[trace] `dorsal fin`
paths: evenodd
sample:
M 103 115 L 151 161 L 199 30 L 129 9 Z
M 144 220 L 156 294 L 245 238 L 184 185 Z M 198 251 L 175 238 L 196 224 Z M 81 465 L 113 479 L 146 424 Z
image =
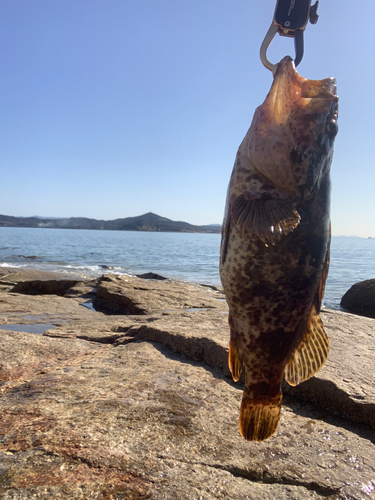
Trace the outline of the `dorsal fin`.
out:
M 297 385 L 313 376 L 322 366 L 327 358 L 329 350 L 329 341 L 318 313 L 319 313 L 324 293 L 325 284 L 328 274 L 330 255 L 330 249 L 331 227 L 329 228 L 329 238 L 325 261 L 320 280 L 314 299 L 306 331 L 297 347 L 289 360 L 284 373 L 286 381 L 293 386 Z
M 270 243 L 274 245 L 281 237 L 293 231 L 298 225 L 301 219 L 299 214 L 296 209 L 285 201 L 280 199 L 266 198 L 260 198 L 256 199 L 252 198 L 249 193 L 243 193 L 234 200 L 231 205 L 231 217 L 236 227 L 243 231 L 248 231 L 255 234 L 266 244 Z

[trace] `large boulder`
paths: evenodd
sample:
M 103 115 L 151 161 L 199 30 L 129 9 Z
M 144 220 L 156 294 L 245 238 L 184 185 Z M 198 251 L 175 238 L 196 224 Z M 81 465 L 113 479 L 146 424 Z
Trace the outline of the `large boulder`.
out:
M 352 313 L 372 318 L 375 318 L 375 279 L 370 279 L 355 284 L 345 293 L 341 300 L 341 306 L 348 311 Z

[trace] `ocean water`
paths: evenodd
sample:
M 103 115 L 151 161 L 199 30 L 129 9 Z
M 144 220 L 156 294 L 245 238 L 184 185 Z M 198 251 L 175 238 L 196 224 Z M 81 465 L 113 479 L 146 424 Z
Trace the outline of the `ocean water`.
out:
M 219 285 L 220 281 L 218 269 L 220 234 L 107 231 L 32 228 L 10 228 L 0 227 L 0 267 L 14 267 L 38 269 L 48 271 L 59 271 L 64 274 L 75 272 L 85 276 L 97 276 L 110 272 L 133 275 L 148 272 L 154 272 L 169 278 L 207 284 Z M 339 310 L 341 297 L 356 282 L 375 277 L 375 239 L 333 237 L 331 247 L 331 262 L 323 306 Z

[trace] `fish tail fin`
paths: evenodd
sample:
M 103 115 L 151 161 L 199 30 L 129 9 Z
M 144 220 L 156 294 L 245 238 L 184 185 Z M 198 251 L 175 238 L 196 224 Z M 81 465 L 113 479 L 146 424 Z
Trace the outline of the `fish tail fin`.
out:
M 243 355 L 241 351 L 237 347 L 237 343 L 231 338 L 229 345 L 229 349 L 228 362 L 229 366 L 233 379 L 236 383 L 238 381 L 241 375 L 243 367 Z
M 241 404 L 239 422 L 239 427 L 240 433 L 247 441 L 256 441 L 260 442 L 272 436 L 277 429 L 280 418 L 282 396 L 281 392 L 274 398 L 267 401 L 254 400 L 246 395 L 246 387 L 245 389 Z
M 286 380 L 290 385 L 295 386 L 304 381 L 312 377 L 323 365 L 327 358 L 329 350 L 329 341 L 320 318 L 313 306 L 306 332 L 286 365 L 284 375 Z

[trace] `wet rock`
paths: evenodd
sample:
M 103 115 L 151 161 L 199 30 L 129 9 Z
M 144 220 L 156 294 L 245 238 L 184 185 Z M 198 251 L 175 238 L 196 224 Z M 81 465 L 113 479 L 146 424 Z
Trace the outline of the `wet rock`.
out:
M 345 293 L 341 300 L 341 306 L 348 311 L 352 313 L 372 318 L 375 318 L 375 279 L 370 279 L 355 284 Z
M 102 315 L 80 305 L 78 301 L 53 295 L 39 296 L 32 296 L 20 294 L 8 293 L 0 293 L 0 325 L 13 324 L 21 324 L 50 323 L 58 325 L 66 323 L 75 323 L 83 320 L 91 321 L 102 316 Z

